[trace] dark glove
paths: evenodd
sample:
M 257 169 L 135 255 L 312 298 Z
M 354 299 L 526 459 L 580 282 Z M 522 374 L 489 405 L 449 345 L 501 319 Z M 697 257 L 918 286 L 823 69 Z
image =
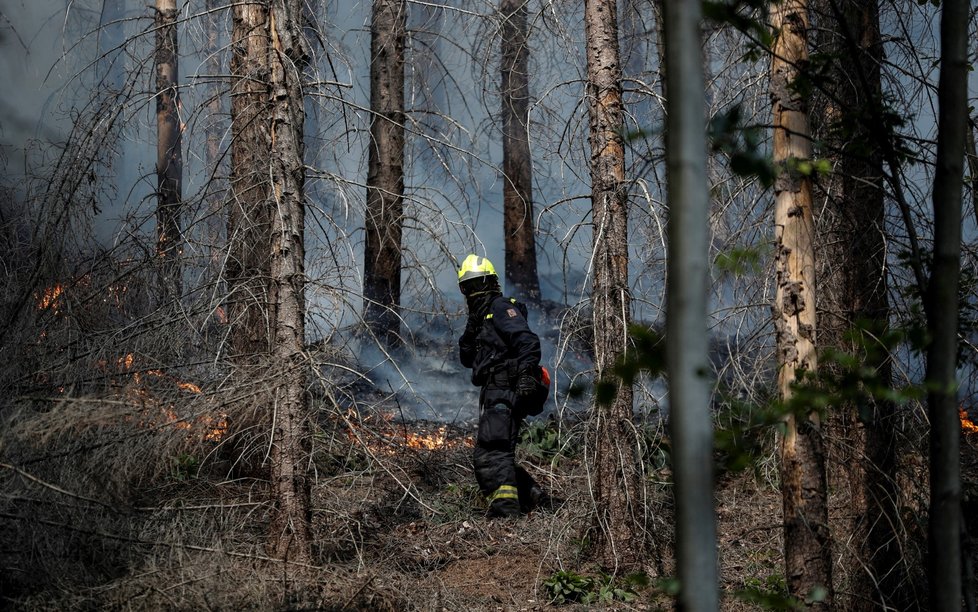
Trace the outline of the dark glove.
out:
M 517 395 L 521 397 L 528 397 L 533 395 L 536 393 L 537 385 L 536 379 L 528 372 L 524 371 L 519 376 L 517 382 Z

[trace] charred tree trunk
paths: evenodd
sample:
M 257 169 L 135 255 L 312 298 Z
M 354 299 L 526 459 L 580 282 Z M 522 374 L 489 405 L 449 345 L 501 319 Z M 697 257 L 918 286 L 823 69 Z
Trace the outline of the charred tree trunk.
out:
M 364 257 L 364 317 L 370 330 L 385 347 L 400 346 L 401 247 L 403 222 L 405 121 L 404 98 L 404 75 L 407 5 L 406 0 L 374 0 L 371 27 L 371 120 L 367 186 L 366 219 L 366 239 Z
M 232 37 L 232 164 L 229 227 L 230 253 L 228 268 L 231 356 L 239 370 L 239 387 L 254 399 L 261 420 L 268 424 L 271 491 L 275 505 L 270 552 L 282 560 L 309 564 L 311 557 L 309 482 L 306 472 L 309 445 L 304 348 L 304 194 L 302 78 L 307 56 L 298 19 L 302 8 L 298 0 L 272 0 L 263 2 L 240 4 L 233 6 L 234 30 Z
M 526 0 L 500 0 L 499 8 L 502 20 L 501 37 L 501 80 L 503 143 L 505 266 L 505 277 L 510 292 L 528 302 L 539 302 L 540 291 L 536 260 L 532 187 L 532 162 L 529 144 L 528 26 Z
M 926 381 L 931 429 L 930 441 L 929 591 L 930 609 L 941 611 L 961 610 L 962 600 L 960 438 L 957 395 L 958 302 L 960 266 L 964 142 L 967 125 L 967 39 L 970 3 L 966 0 L 945 0 L 942 4 L 941 29 L 941 64 L 938 91 L 938 133 L 933 195 L 934 213 L 934 246 L 933 265 L 925 297 L 925 307 L 930 341 L 927 352 Z
M 180 217 L 182 201 L 182 131 L 179 115 L 177 17 L 176 0 L 156 0 L 155 8 L 156 44 L 157 125 L 158 135 L 157 157 L 158 199 L 156 216 L 157 226 L 157 257 L 159 261 L 163 293 L 168 299 L 178 299 L 181 292 L 181 270 L 180 259 L 182 252 Z
M 713 435 L 710 403 L 712 384 L 706 373 L 710 371 L 707 328 L 709 183 L 707 172 L 705 101 L 700 34 L 701 11 L 698 2 L 666 2 L 664 8 L 665 60 L 670 96 L 667 100 L 666 155 L 669 202 L 667 298 L 667 357 L 676 508 L 676 546 L 678 574 L 681 587 L 678 608 L 682 610 L 717 610 L 719 605 L 716 548 L 716 523 L 713 500 Z
M 271 37 L 270 66 L 271 203 L 270 268 L 269 317 L 274 331 L 269 372 L 281 372 L 274 379 L 271 458 L 272 488 L 278 511 L 272 533 L 277 558 L 309 564 L 311 560 L 310 509 L 310 485 L 306 468 L 310 458 L 310 440 L 306 389 L 304 269 L 304 187 L 303 134 L 304 112 L 302 86 L 308 55 L 300 22 L 302 6 L 301 0 L 272 0 L 269 27 Z
M 627 218 L 627 194 L 624 174 L 623 111 L 615 0 L 587 0 L 585 4 L 585 37 L 588 79 L 586 93 L 590 117 L 589 138 L 591 161 L 594 275 L 592 293 L 595 361 L 597 379 L 610 379 L 614 363 L 624 352 L 630 316 L 630 295 L 628 279 Z M 609 405 L 595 405 L 596 433 L 596 452 L 594 460 L 598 535 L 596 544 L 599 562 L 606 568 L 626 569 L 639 567 L 645 555 L 643 494 L 636 455 L 637 441 L 633 420 L 633 395 L 631 387 L 618 381 L 614 398 Z
M 789 0 L 771 6 L 774 38 L 770 88 L 773 110 L 773 160 L 778 171 L 775 187 L 776 292 L 773 310 L 777 345 L 779 394 L 785 402 L 792 397 L 792 386 L 801 374 L 817 370 L 816 345 L 814 233 L 812 210 L 811 178 L 801 167 L 811 158 L 807 102 L 793 87 L 807 58 L 808 8 L 805 0 Z M 788 588 L 791 595 L 804 599 L 823 589 L 826 596 L 812 606 L 819 609 L 832 609 L 832 566 L 822 432 L 818 413 L 801 410 L 785 415 L 785 429 L 780 442 L 781 475 L 784 512 L 784 553 Z
M 891 362 L 885 348 L 874 344 L 887 333 L 889 312 L 885 266 L 884 189 L 883 153 L 872 131 L 872 114 L 882 111 L 881 65 L 882 61 L 878 0 L 817 0 L 815 14 L 819 15 L 817 50 L 831 57 L 825 93 L 816 97 L 816 140 L 824 143 L 823 157 L 832 162 L 833 171 L 815 183 L 817 240 L 816 265 L 819 285 L 817 326 L 820 346 L 860 355 L 884 385 L 891 384 Z M 868 399 L 860 405 L 853 403 L 835 406 L 826 428 L 832 447 L 827 456 L 837 477 L 831 489 L 850 492 L 849 515 L 838 529 L 851 544 L 841 553 L 841 567 L 851 575 L 845 589 L 856 595 L 845 602 L 846 609 L 855 610 L 890 606 L 907 610 L 912 600 L 902 592 L 906 580 L 895 526 L 900 524 L 898 491 L 895 485 L 894 406 L 888 402 Z M 830 364 L 820 364 L 821 369 L 836 367 Z

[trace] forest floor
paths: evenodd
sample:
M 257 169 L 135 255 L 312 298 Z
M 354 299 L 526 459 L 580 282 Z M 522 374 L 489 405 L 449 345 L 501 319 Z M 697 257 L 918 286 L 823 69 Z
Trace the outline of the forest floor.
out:
M 431 423 L 359 425 L 335 414 L 333 423 L 316 434 L 313 459 L 314 565 L 290 572 L 266 554 L 271 511 L 263 477 L 223 458 L 219 446 L 195 454 L 141 441 L 122 453 L 106 451 L 104 428 L 96 439 L 75 435 L 60 461 L 52 440 L 36 438 L 20 449 L 6 446 L 4 456 L 31 470 L 0 471 L 6 493 L 0 504 L 0 610 L 572 610 L 580 609 L 673 610 L 674 565 L 672 475 L 654 442 L 646 461 L 648 562 L 641 574 L 610 576 L 592 561 L 592 515 L 584 424 L 557 430 L 553 421 L 531 422 L 518 452 L 520 461 L 555 500 L 516 519 L 488 519 L 471 470 L 472 431 Z M 717 476 L 716 505 L 722 610 L 776 609 L 785 586 L 781 547 L 781 501 L 773 452 L 766 453 L 745 470 Z M 906 508 L 908 536 L 920 543 L 926 460 L 917 452 L 902 457 L 901 470 L 919 500 Z M 847 491 L 833 488 L 831 506 L 838 580 L 845 595 Z M 978 491 L 978 434 L 962 438 L 965 490 Z M 143 459 L 139 448 L 165 449 L 165 469 Z M 32 462 L 28 457 L 37 444 L 44 448 L 44 462 Z M 907 564 L 920 568 L 920 552 L 906 551 Z

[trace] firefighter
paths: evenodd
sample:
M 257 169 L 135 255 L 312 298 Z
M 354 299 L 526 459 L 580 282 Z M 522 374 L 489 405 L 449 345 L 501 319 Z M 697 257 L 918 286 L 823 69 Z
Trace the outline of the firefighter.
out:
M 473 455 L 475 474 L 480 488 L 489 503 L 489 516 L 511 517 L 530 510 L 544 495 L 527 472 L 515 463 L 515 451 L 520 428 L 525 416 L 541 413 L 547 393 L 542 381 L 540 338 L 528 327 L 526 306 L 514 299 L 503 297 L 493 264 L 486 258 L 468 254 L 458 273 L 459 287 L 467 302 L 468 320 L 459 342 L 461 363 L 472 370 L 472 384 L 481 387 L 479 404 L 480 412 L 477 440 Z

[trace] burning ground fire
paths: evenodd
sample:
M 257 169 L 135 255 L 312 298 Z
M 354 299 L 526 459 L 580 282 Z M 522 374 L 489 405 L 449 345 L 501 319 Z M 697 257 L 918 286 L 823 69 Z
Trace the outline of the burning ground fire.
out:
M 171 425 L 176 428 L 191 431 L 191 436 L 199 435 L 200 439 L 208 441 L 220 441 L 227 431 L 227 414 L 219 413 L 214 416 L 204 415 L 188 418 L 178 416 L 174 403 L 161 400 L 149 388 L 154 387 L 161 391 L 175 390 L 199 396 L 203 394 L 201 388 L 193 383 L 180 380 L 158 369 L 135 369 L 136 359 L 134 353 L 128 353 L 112 361 L 104 360 L 97 362 L 98 369 L 113 375 L 114 382 L 118 382 L 116 375 L 124 376 L 123 393 L 126 400 L 140 406 L 139 426 L 156 427 Z M 66 287 L 59 282 L 34 293 L 37 309 L 57 316 L 66 315 Z M 115 283 L 108 285 L 103 301 L 121 308 L 123 298 L 127 291 L 125 285 Z M 82 287 L 89 287 L 92 281 L 87 273 L 72 284 Z M 41 330 L 41 340 L 46 339 L 46 330 Z M 59 386 L 59 392 L 64 393 L 64 388 Z
M 978 426 L 968 418 L 968 414 L 964 408 L 959 408 L 959 418 L 961 425 L 962 433 L 969 434 L 978 433 Z
M 64 291 L 64 286 L 57 284 L 36 293 L 35 297 L 38 309 L 42 310 L 46 310 L 50 309 L 54 314 L 59 314 L 60 308 L 60 298 Z
M 135 358 L 131 352 L 116 360 L 115 369 L 121 373 L 128 373 L 132 380 L 125 385 L 125 394 L 128 399 L 137 401 L 142 407 L 140 426 L 155 427 L 166 425 L 171 425 L 176 428 L 190 431 L 199 432 L 202 440 L 216 442 L 221 440 L 228 428 L 227 415 L 222 413 L 215 416 L 199 415 L 190 420 L 181 417 L 176 413 L 174 404 L 161 401 L 148 389 L 150 380 L 173 386 L 183 392 L 198 395 L 203 393 L 200 387 L 193 383 L 182 381 L 157 369 L 133 370 Z M 100 362 L 99 366 L 106 367 L 105 362 Z
M 39 311 L 46 311 L 56 316 L 64 315 L 67 311 L 68 291 L 68 286 L 61 283 L 57 283 L 34 292 L 34 298 L 36 306 Z M 115 282 L 101 288 L 99 292 L 102 302 L 120 309 L 124 307 L 124 301 L 129 288 L 124 284 Z M 92 275 L 85 274 L 71 282 L 70 287 L 77 289 L 92 290 Z
M 403 448 L 422 450 L 444 450 L 462 448 L 470 448 L 474 446 L 473 436 L 449 436 L 448 427 L 444 425 L 435 427 L 431 424 L 421 423 L 394 423 L 395 414 L 384 412 L 376 422 L 370 415 L 360 418 L 355 410 L 349 409 L 345 416 L 348 437 L 352 440 L 362 439 L 372 451 L 388 454 L 392 454 Z
M 442 425 L 434 429 L 427 425 L 419 423 L 412 424 L 416 431 L 408 431 L 407 424 L 395 424 L 393 413 L 383 414 L 379 423 L 371 423 L 371 416 L 360 419 L 355 410 L 349 409 L 346 416 L 347 433 L 351 440 L 362 437 L 368 440 L 368 445 L 384 452 L 393 453 L 399 448 L 426 450 L 450 449 L 475 446 L 472 435 L 449 438 L 447 426 Z M 130 352 L 115 361 L 116 370 L 130 375 L 135 387 L 130 383 L 126 385 L 126 393 L 142 405 L 144 411 L 153 406 L 176 428 L 188 430 L 203 429 L 202 440 L 219 441 L 227 431 L 227 415 L 222 413 L 215 416 L 200 415 L 190 420 L 177 416 L 173 404 L 164 404 L 146 388 L 148 379 L 156 379 L 171 384 L 183 392 L 199 395 L 203 393 L 198 385 L 177 379 L 158 369 L 134 370 L 135 356 Z M 65 286 L 56 284 L 34 293 L 37 309 L 59 315 L 64 307 Z M 971 421 L 966 410 L 959 406 L 959 418 L 964 435 L 978 433 L 978 425 Z M 124 286 L 110 285 L 109 292 L 120 306 L 121 298 L 126 291 Z M 219 306 L 214 313 L 221 323 L 226 323 L 227 319 L 223 308 Z M 158 426 L 162 424 L 150 419 L 139 423 L 148 427 Z M 107 368 L 107 363 L 103 360 L 98 364 L 103 370 Z M 87 284 L 87 275 L 81 279 L 83 284 Z M 361 436 L 357 433 L 367 432 L 368 436 Z M 46 335 L 42 329 L 42 338 Z

